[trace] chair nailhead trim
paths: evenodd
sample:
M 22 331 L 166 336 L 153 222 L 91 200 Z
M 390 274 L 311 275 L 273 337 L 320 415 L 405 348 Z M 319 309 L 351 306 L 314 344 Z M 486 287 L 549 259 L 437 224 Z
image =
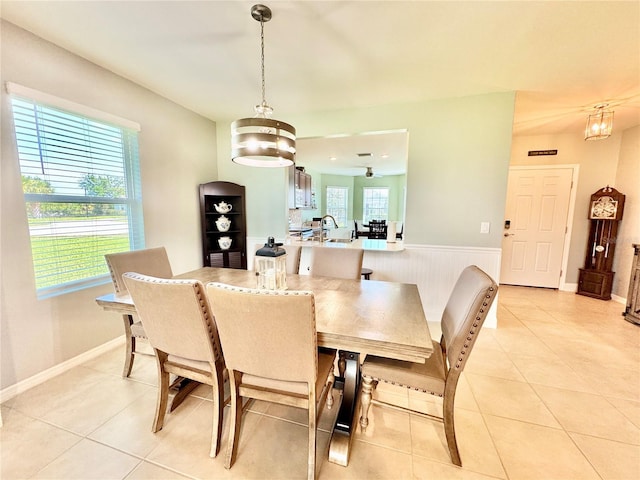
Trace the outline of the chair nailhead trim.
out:
M 443 394 L 441 394 L 431 391 L 420 388 L 402 384 L 403 383 L 389 381 L 381 378 L 375 377 L 368 377 L 377 382 L 381 382 L 389 384 L 406 388 L 410 390 L 418 391 L 424 393 L 439 397 L 443 397 Z

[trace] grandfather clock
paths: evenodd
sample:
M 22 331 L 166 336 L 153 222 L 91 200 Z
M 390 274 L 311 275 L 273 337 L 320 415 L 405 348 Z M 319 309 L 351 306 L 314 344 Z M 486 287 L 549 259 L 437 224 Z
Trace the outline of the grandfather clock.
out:
M 591 197 L 589 207 L 589 218 L 590 222 L 588 242 L 584 268 L 580 269 L 577 294 L 605 300 L 611 299 L 611 292 L 614 273 L 612 269 L 617 237 L 618 225 L 622 218 L 625 196 L 613 188 L 607 186 L 594 193 Z

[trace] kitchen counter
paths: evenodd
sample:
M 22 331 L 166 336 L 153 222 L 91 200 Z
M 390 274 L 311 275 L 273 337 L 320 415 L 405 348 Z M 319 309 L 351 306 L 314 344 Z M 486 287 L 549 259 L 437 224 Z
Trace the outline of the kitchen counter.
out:
M 288 239 L 284 242 L 288 245 L 299 245 L 303 247 L 309 247 L 320 246 L 328 248 L 361 248 L 366 251 L 393 252 L 400 252 L 404 250 L 403 242 L 400 241 L 389 243 L 385 240 L 371 239 L 356 239 L 352 241 L 345 241 L 342 239 L 332 239 L 322 242 L 310 240 L 304 240 Z

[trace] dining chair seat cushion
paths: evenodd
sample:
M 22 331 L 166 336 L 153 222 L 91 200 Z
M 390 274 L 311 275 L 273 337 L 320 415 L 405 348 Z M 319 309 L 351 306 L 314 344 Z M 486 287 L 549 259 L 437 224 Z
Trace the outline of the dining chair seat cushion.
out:
M 143 327 L 141 322 L 139 321 L 136 321 L 130 325 L 132 335 L 136 337 L 146 338 L 146 335 Z
M 308 387 L 306 382 L 298 382 L 272 379 L 243 373 L 242 376 L 242 384 L 270 390 L 275 390 L 300 395 L 306 398 L 308 394 Z M 318 374 L 316 382 L 316 397 L 320 399 L 327 377 L 334 366 L 334 362 L 336 353 L 334 349 L 318 352 Z
M 362 374 L 372 378 L 376 381 L 381 381 L 391 383 L 415 390 L 426 392 L 440 396 L 444 395 L 445 381 L 445 374 L 444 361 L 440 344 L 432 340 L 433 344 L 433 354 L 423 363 L 403 361 L 368 355 L 362 366 Z M 389 382 L 385 379 L 393 379 L 393 382 Z

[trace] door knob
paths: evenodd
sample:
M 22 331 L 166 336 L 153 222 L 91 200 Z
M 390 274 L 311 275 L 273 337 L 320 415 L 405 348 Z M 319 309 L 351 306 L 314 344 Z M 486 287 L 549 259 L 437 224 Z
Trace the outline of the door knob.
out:
M 510 233 L 506 233 L 506 232 L 502 235 L 505 237 L 507 237 L 515 235 L 516 234 Z

